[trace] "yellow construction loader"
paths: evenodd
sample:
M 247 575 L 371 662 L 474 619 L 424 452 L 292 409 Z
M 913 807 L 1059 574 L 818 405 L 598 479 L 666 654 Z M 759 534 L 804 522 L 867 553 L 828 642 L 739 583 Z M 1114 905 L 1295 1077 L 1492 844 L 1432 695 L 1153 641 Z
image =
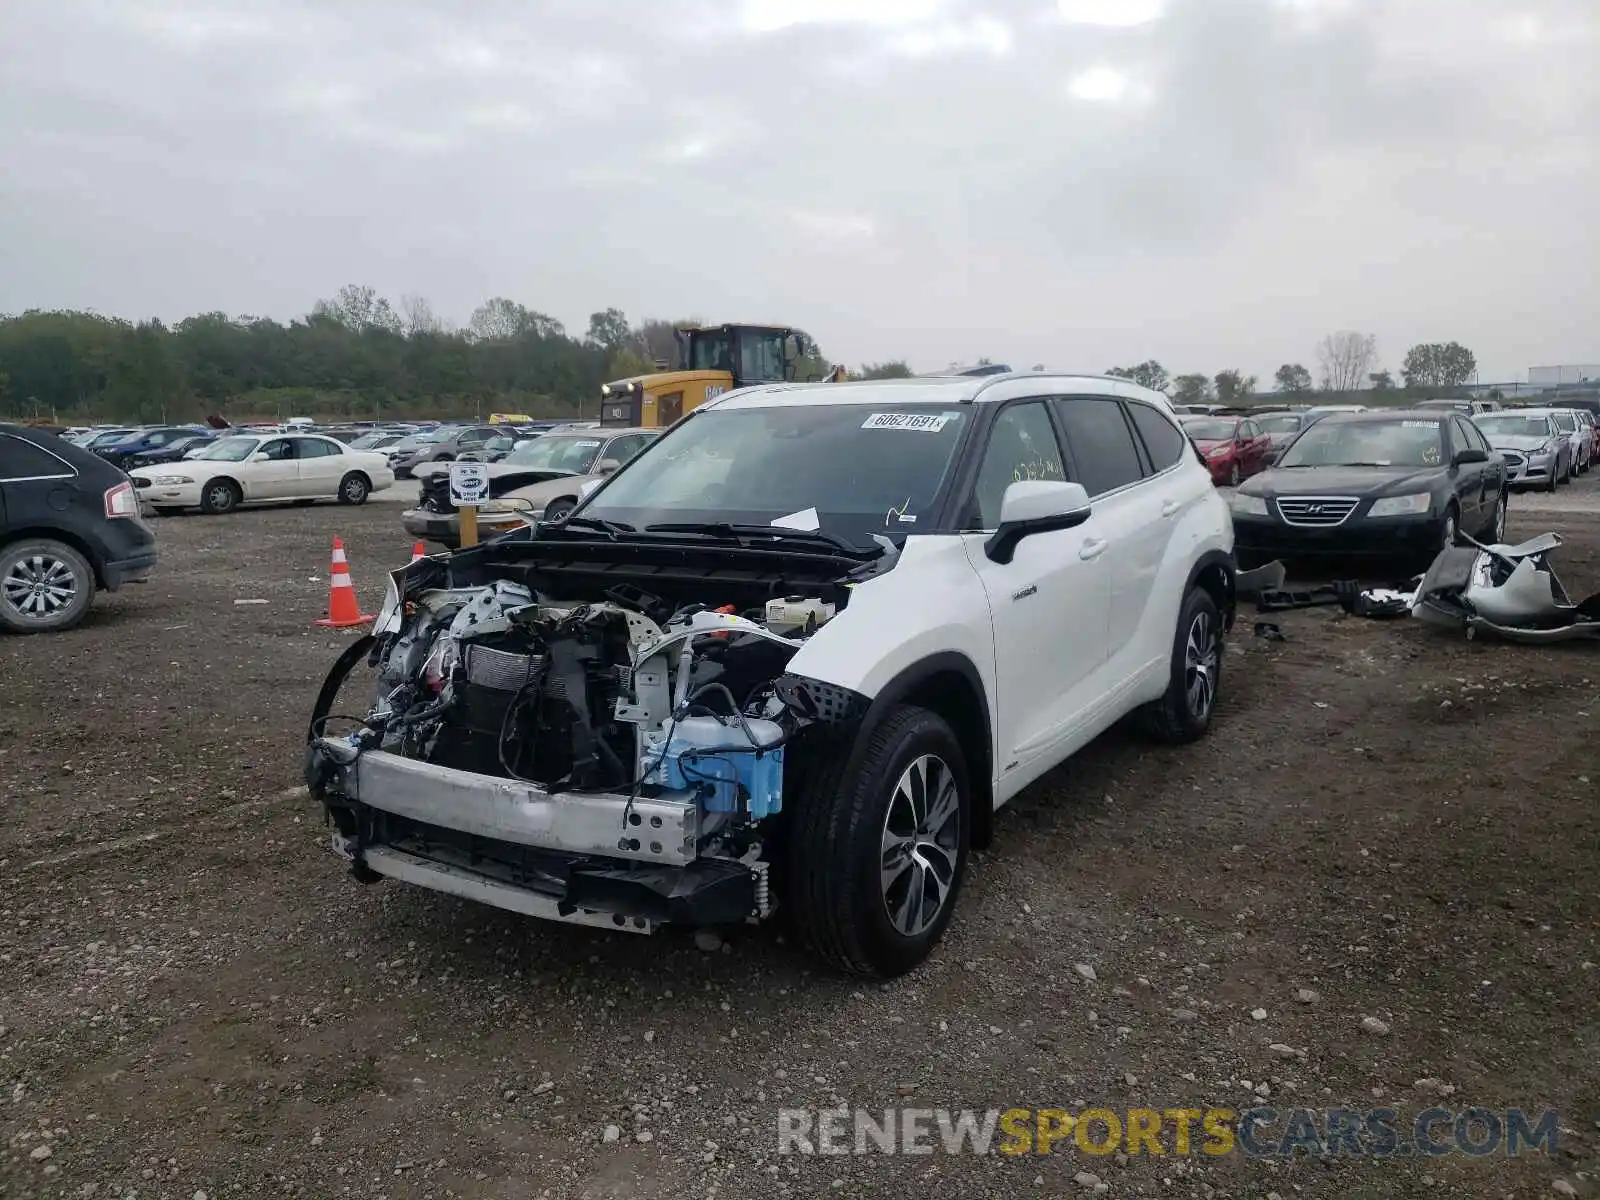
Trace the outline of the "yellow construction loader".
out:
M 717 326 L 676 329 L 678 368 L 610 382 L 601 388 L 601 427 L 664 428 L 703 403 L 731 389 L 755 383 L 795 380 L 805 361 L 803 336 L 793 329 L 749 324 L 725 324 Z M 823 378 L 836 382 L 845 378 L 844 368 L 836 367 Z

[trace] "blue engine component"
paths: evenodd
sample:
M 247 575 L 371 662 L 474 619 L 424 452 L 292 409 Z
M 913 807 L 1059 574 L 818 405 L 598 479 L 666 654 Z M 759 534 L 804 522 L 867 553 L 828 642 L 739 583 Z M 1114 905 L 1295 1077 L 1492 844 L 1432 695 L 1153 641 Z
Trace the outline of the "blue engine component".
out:
M 694 716 L 677 721 L 655 764 L 660 782 L 668 788 L 696 793 L 704 810 L 713 813 L 746 813 L 756 821 L 782 810 L 783 757 L 783 729 L 774 722 L 760 719 L 726 721 L 713 716 Z

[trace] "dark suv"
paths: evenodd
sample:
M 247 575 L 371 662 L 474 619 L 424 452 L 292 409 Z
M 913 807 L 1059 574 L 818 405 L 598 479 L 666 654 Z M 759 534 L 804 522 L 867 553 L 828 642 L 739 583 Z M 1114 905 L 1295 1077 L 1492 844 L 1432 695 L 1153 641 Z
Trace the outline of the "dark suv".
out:
M 126 583 L 146 581 L 157 560 L 154 534 L 141 518 L 137 496 L 126 474 L 94 453 L 35 430 L 0 423 L 0 630 L 27 633 L 66 630 L 85 617 L 97 588 L 114 591 Z

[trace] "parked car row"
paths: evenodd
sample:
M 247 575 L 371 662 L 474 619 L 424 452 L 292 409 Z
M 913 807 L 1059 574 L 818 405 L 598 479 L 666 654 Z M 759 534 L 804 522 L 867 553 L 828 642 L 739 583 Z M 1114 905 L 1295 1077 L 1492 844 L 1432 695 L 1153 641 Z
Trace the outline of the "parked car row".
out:
M 267 502 L 335 500 L 347 504 L 363 504 L 372 492 L 392 487 L 395 478 L 382 452 L 356 450 L 321 434 L 293 434 L 285 435 L 234 435 L 220 438 L 194 456 L 175 463 L 136 468 L 130 474 L 142 506 L 156 514 L 168 514 L 195 507 L 208 514 L 228 513 L 242 505 Z

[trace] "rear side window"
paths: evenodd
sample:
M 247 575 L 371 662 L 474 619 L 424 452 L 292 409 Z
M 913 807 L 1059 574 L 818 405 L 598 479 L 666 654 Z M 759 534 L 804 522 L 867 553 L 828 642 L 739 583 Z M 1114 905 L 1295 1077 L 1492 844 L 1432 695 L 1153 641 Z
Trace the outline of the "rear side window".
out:
M 70 477 L 76 473 L 68 463 L 30 442 L 13 435 L 0 435 L 0 482 L 55 477 Z
M 1189 444 L 1184 434 L 1163 414 L 1150 404 L 1128 403 L 1127 409 L 1144 444 L 1147 455 L 1155 471 L 1160 472 L 1178 463 Z
M 297 456 L 301 459 L 335 456 L 343 452 L 335 444 L 320 439 L 310 438 L 296 439 Z
M 1056 401 L 1077 478 L 1091 497 L 1123 487 L 1143 479 L 1144 472 L 1138 449 L 1120 402 L 1112 399 L 1084 398 L 1067 398 Z

